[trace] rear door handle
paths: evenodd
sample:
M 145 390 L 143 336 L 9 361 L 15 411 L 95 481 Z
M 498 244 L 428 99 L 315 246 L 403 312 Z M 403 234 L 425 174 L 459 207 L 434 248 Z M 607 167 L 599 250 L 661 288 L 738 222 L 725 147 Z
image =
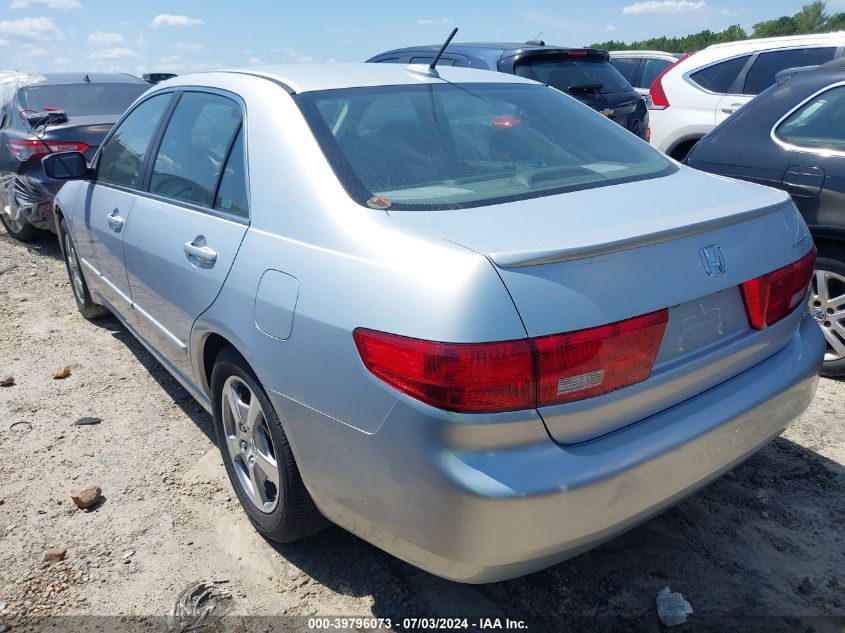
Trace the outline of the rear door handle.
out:
M 117 232 L 121 231 L 125 223 L 125 219 L 119 215 L 119 209 L 114 209 L 111 214 L 107 215 L 107 221 L 111 229 Z
M 735 103 L 728 106 L 722 107 L 721 111 L 726 114 L 731 114 L 737 111 L 744 104 L 740 103 Z
M 205 236 L 199 235 L 192 241 L 184 243 L 184 252 L 192 262 L 199 262 L 201 265 L 212 266 L 216 263 L 218 255 L 216 251 L 206 244 Z

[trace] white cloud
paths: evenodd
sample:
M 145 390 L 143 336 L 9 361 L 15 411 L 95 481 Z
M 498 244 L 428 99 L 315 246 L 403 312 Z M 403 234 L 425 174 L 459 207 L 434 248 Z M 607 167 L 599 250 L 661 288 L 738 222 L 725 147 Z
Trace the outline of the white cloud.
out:
M 317 61 L 315 57 L 302 53 L 291 47 L 286 47 L 285 52 L 288 58 L 287 62 L 296 63 L 313 63 Z
M 126 48 L 114 48 L 110 49 L 106 49 L 94 52 L 88 55 L 87 58 L 94 60 L 103 60 L 125 58 L 136 58 L 140 56 L 133 50 Z
M 38 47 L 33 47 L 26 50 L 24 54 L 28 57 L 32 58 L 43 57 L 49 55 L 51 51 L 47 49 Z
M 177 54 L 163 58 L 160 60 L 162 64 L 169 65 L 175 64 L 182 61 L 182 56 Z
M 453 19 L 445 17 L 440 18 L 425 18 L 417 20 L 417 25 L 425 26 L 432 25 L 438 25 L 453 24 Z
M 183 50 L 194 51 L 201 51 L 205 48 L 203 44 L 195 43 L 177 42 L 176 47 Z
M 673 13 L 693 11 L 699 11 L 705 8 L 707 4 L 705 0 L 648 0 L 639 2 L 623 7 L 622 14 L 642 14 Z
M 337 61 L 336 58 L 332 57 L 330 57 L 325 60 L 325 63 L 329 64 L 333 64 L 338 62 Z
M 153 18 L 149 25 L 151 27 L 155 28 L 164 26 L 168 27 L 177 26 L 192 26 L 204 23 L 202 19 L 182 15 L 160 14 Z
M 120 43 L 124 41 L 124 37 L 122 33 L 104 32 L 98 30 L 88 35 L 88 41 L 101 45 L 107 45 Z
M 745 11 L 742 9 L 731 10 L 729 9 L 721 9 L 720 15 L 726 17 L 733 17 L 738 16 Z
M 70 58 L 64 57 L 59 57 L 55 59 L 54 58 L 53 62 L 56 66 L 60 67 L 64 67 L 68 66 L 71 62 Z
M 17 38 L 36 39 L 34 40 L 47 39 L 57 39 L 63 37 L 63 33 L 54 22 L 52 18 L 32 18 L 29 17 L 16 20 L 0 20 L 0 34 L 13 36 Z
M 0 39 L 0 47 L 5 47 L 10 45 L 10 43 L 9 41 L 4 39 Z
M 11 4 L 11 9 L 28 9 L 33 5 L 40 4 L 45 5 L 49 8 L 54 9 L 77 9 L 82 7 L 80 0 L 13 0 Z
M 617 30 L 617 28 L 616 26 L 612 24 L 609 24 L 605 26 L 604 31 L 607 32 L 612 32 Z
M 264 61 L 259 58 L 255 56 L 254 56 L 250 58 L 249 57 L 248 64 L 251 65 L 261 65 L 265 63 Z

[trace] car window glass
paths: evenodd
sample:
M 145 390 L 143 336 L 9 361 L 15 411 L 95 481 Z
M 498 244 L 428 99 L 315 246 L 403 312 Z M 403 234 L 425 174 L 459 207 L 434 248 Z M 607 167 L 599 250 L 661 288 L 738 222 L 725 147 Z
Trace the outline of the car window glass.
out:
M 428 65 L 434 60 L 434 56 L 425 56 L 421 57 L 412 57 L 409 64 L 423 64 Z M 438 61 L 438 66 L 454 66 L 457 60 L 443 57 Z
M 241 109 L 235 101 L 222 96 L 204 93 L 190 92 L 183 95 L 175 109 L 163 137 L 155 162 L 149 188 L 150 193 L 211 207 L 215 189 L 222 166 L 235 134 L 241 123 Z
M 637 70 L 639 62 L 639 59 L 633 58 L 615 58 L 611 60 L 611 64 L 617 69 L 628 82 L 633 84 L 635 74 Z
M 631 87 L 628 81 L 608 62 L 603 58 L 582 57 L 573 59 L 570 55 L 555 56 L 543 55 L 544 56 L 529 57 L 519 62 L 514 69 L 515 74 L 546 84 L 565 92 L 571 91 L 572 87 L 594 85 L 599 93 L 608 93 L 630 91 Z
M 560 193 L 567 190 L 592 188 L 667 175 L 675 168 L 662 154 L 646 145 L 622 127 L 604 119 L 560 91 L 534 84 L 444 84 L 387 86 L 306 92 L 295 96 L 332 167 L 354 201 L 372 208 L 406 211 L 465 208 Z
M 712 65 L 691 74 L 690 77 L 694 82 L 706 90 L 716 93 L 726 94 L 750 58 L 749 54 Z
M 394 58 L 388 58 L 377 60 L 376 63 L 400 63 L 400 58 L 396 57 L 392 57 Z
M 214 205 L 215 209 L 245 218 L 248 217 L 248 200 L 243 137 L 242 128 L 238 133 L 227 161 L 221 180 L 217 196 Z
M 170 101 L 172 94 L 168 93 L 154 96 L 140 103 L 119 125 L 100 151 L 97 181 L 136 189 L 140 184 L 142 167 L 147 150 L 163 113 Z
M 651 85 L 658 75 L 669 66 L 675 62 L 665 60 L 652 58 L 643 60 L 643 65 L 640 82 L 638 87 L 649 89 Z
M 790 144 L 806 148 L 845 151 L 845 85 L 827 91 L 812 99 L 788 117 L 777 129 L 776 134 L 780 139 Z
M 151 87 L 146 83 L 139 82 L 135 83 L 87 83 L 26 86 L 19 91 L 19 101 L 22 108 L 39 111 L 50 108 L 62 109 L 69 116 L 120 115 L 142 94 Z
M 833 59 L 836 51 L 835 46 L 825 48 L 806 48 L 766 52 L 760 54 L 748 72 L 745 81 L 743 93 L 750 95 L 758 94 L 775 83 L 775 77 L 778 72 L 790 68 L 819 65 Z

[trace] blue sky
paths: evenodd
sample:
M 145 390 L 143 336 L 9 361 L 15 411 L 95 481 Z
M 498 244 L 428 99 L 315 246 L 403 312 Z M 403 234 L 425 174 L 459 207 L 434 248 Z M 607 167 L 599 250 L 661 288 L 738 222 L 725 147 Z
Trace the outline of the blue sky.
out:
M 182 73 L 215 68 L 295 62 L 359 61 L 390 48 L 442 41 L 454 25 L 461 29 L 456 41 L 502 40 L 525 41 L 541 33 L 544 40 L 563 45 L 581 45 L 608 38 L 631 40 L 657 35 L 681 35 L 707 28 L 718 30 L 737 22 L 749 28 L 754 22 L 796 12 L 805 0 L 588 0 L 578 2 L 475 0 L 405 3 L 383 0 L 364 2 L 313 0 L 309 2 L 188 0 L 178 1 L 142 0 L 138 2 L 104 0 L 0 0 L 0 68 L 26 71 L 95 70 L 132 72 L 167 71 Z M 828 0 L 830 11 L 845 11 L 845 0 Z

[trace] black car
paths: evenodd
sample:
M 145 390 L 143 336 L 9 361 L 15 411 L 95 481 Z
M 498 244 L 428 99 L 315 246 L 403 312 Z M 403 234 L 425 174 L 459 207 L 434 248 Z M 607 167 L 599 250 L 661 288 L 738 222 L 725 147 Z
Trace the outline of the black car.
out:
M 63 183 L 48 179 L 43 172 L 40 159 L 47 154 L 68 151 L 81 151 L 90 160 L 106 135 L 128 106 L 151 86 L 147 83 L 128 74 L 96 73 L 82 74 L 62 73 L 38 75 L 7 75 L 0 79 L 0 169 L 0 221 L 10 235 L 21 241 L 31 241 L 40 235 L 40 229 L 53 229 L 52 199 Z
M 845 59 L 809 69 L 793 69 L 780 74 L 777 83 L 740 109 L 696 144 L 686 160 L 689 165 L 710 172 L 780 188 L 790 193 L 806 221 L 818 248 L 818 255 L 810 305 L 811 313 L 821 325 L 829 345 L 825 360 L 825 373 L 829 375 L 845 375 Z
M 608 51 L 585 48 L 571 48 L 547 45 L 541 41 L 530 41 L 523 44 L 511 43 L 471 43 L 449 44 L 438 64 L 476 68 L 518 75 L 549 85 L 569 94 L 642 138 L 647 138 L 648 114 L 645 101 L 610 62 Z M 427 45 L 392 50 L 372 57 L 367 62 L 380 63 L 429 64 L 442 45 Z
M 142 75 L 143 80 L 151 84 L 156 84 L 173 78 L 177 76 L 175 73 L 148 73 Z

